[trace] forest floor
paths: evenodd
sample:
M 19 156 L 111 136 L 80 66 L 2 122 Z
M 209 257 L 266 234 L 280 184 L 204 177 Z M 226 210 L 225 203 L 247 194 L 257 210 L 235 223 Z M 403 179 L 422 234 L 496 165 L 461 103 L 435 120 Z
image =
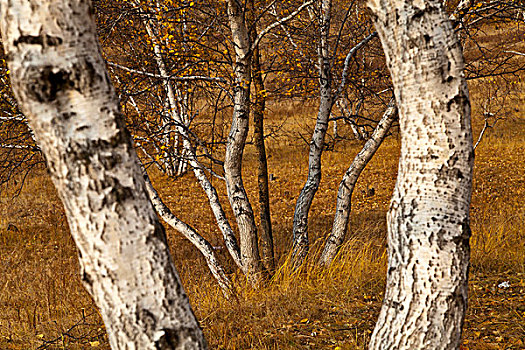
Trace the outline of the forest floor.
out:
M 296 199 L 305 178 L 307 163 L 307 146 L 300 135 L 307 138 L 315 116 L 315 107 L 295 105 L 287 107 L 269 105 L 268 126 L 277 130 L 268 140 L 269 170 L 275 178 L 270 183 L 273 225 L 279 269 L 268 285 L 258 290 L 248 288 L 221 247 L 220 236 L 204 196 L 191 174 L 175 180 L 152 176 L 160 194 L 176 215 L 191 224 L 214 245 L 238 289 L 237 300 L 224 300 L 198 252 L 174 230 L 167 229 L 171 250 L 194 309 L 211 347 L 215 349 L 365 349 L 380 308 L 384 288 L 386 264 L 386 232 L 385 217 L 396 177 L 399 146 L 397 131 L 387 139 L 360 178 L 353 196 L 351 222 L 347 242 L 331 268 L 322 270 L 311 263 L 301 275 L 290 275 L 286 262 L 291 242 L 292 218 Z M 91 299 L 81 285 L 75 246 L 69 234 L 63 209 L 45 172 L 39 171 L 28 178 L 20 195 L 16 197 L 4 190 L 0 197 L 0 349 L 109 349 L 104 327 Z M 471 222 L 472 229 L 469 309 L 465 320 L 463 349 L 525 349 L 525 156 L 525 110 L 521 101 L 515 101 L 518 107 L 487 132 L 476 152 Z M 313 261 L 331 227 L 338 184 L 344 172 L 362 145 L 359 140 L 339 140 L 323 157 L 323 179 L 310 213 L 310 232 Z M 248 144 L 245 156 L 245 181 L 252 204 L 257 201 L 254 147 Z M 474 103 L 475 139 L 481 128 L 480 114 Z M 225 193 L 223 183 L 214 180 L 220 193 Z

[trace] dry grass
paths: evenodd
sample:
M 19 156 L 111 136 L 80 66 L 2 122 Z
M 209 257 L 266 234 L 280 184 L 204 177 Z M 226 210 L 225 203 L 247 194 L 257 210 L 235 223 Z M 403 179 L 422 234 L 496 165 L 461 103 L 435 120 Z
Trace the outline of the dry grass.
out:
M 364 349 L 367 343 L 379 310 L 383 290 L 386 261 L 385 216 L 395 179 L 399 145 L 395 136 L 387 140 L 359 180 L 353 199 L 353 210 L 349 239 L 331 269 L 321 269 L 311 263 L 299 274 L 291 274 L 287 263 L 295 199 L 304 181 L 307 162 L 306 146 L 296 133 L 306 134 L 316 113 L 312 107 L 296 105 L 271 107 L 269 125 L 281 129 L 269 142 L 269 168 L 276 178 L 271 183 L 271 206 L 280 268 L 266 288 L 256 291 L 247 287 L 221 249 L 220 256 L 236 283 L 239 294 L 238 300 L 228 301 L 222 297 L 197 251 L 177 233 L 168 229 L 169 242 L 179 271 L 211 347 L 218 349 Z M 4 191 L 0 200 L 0 349 L 83 349 L 88 348 L 109 349 L 103 326 L 90 298 L 80 284 L 76 254 L 61 205 L 47 176 L 42 172 L 29 179 L 21 195 L 15 199 Z M 466 319 L 464 347 L 470 349 L 525 349 L 525 207 L 525 162 L 522 155 L 525 148 L 525 120 L 518 111 L 490 131 L 477 150 L 472 211 L 472 256 L 470 309 Z M 310 230 L 315 256 L 331 226 L 337 187 L 342 174 L 360 147 L 356 141 L 343 141 L 323 157 L 324 177 L 310 214 Z M 158 176 L 155 182 L 163 197 L 176 214 L 193 225 L 216 246 L 221 244 L 219 234 L 202 192 L 190 174 L 174 182 Z M 254 203 L 256 199 L 255 170 L 252 145 L 247 147 L 245 173 L 248 192 Z M 364 190 L 374 186 L 375 196 L 367 197 Z M 510 288 L 498 288 L 499 283 L 509 281 Z M 475 135 L 480 131 L 480 121 L 475 124 Z M 224 186 L 216 181 L 219 191 L 224 193 Z

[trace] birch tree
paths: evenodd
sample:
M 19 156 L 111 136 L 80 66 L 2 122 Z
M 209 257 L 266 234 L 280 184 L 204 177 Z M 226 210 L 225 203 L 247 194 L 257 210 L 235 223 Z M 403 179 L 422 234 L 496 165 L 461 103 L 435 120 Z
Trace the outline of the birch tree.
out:
M 158 164 L 152 153 L 162 153 L 154 146 L 158 141 L 151 142 L 147 139 L 166 139 L 160 149 L 172 139 L 168 134 L 180 136 L 184 155 L 183 160 L 189 165 L 207 196 L 218 225 L 223 234 L 226 247 L 233 259 L 249 280 L 256 284 L 260 282 L 263 270 L 258 245 L 257 228 L 252 208 L 244 187 L 242 176 L 242 158 L 249 126 L 251 73 L 252 60 L 262 38 L 279 24 L 275 23 L 267 25 L 258 34 L 255 28 L 263 15 L 255 15 L 255 6 L 228 1 L 224 19 L 222 3 L 209 7 L 197 7 L 186 1 L 150 4 L 146 2 L 134 1 L 124 16 L 133 13 L 133 20 L 129 19 L 126 23 L 136 26 L 139 22 L 143 28 L 143 33 L 148 39 L 144 41 L 152 50 L 155 73 L 144 69 L 126 66 L 122 63 L 110 63 L 116 70 L 143 76 L 149 80 L 155 80 L 155 85 L 162 88 L 162 109 L 165 113 L 160 119 L 159 136 L 149 135 L 147 131 L 134 136 L 140 148 L 153 164 Z M 202 99 L 203 95 L 195 95 L 195 85 L 191 86 L 193 97 L 188 98 L 183 85 L 189 81 L 225 83 L 227 78 L 205 76 L 209 72 L 220 72 L 226 77 L 232 75 L 231 85 L 233 105 L 232 121 L 229 135 L 226 142 L 219 141 L 226 144 L 224 163 L 216 159 L 208 151 L 206 142 L 199 138 L 190 127 L 191 122 L 199 115 L 199 110 L 190 111 L 188 101 Z M 227 193 L 236 221 L 239 233 L 239 245 L 222 207 L 216 190 L 206 173 L 226 181 Z M 273 269 L 273 251 L 269 217 L 268 193 L 267 188 L 261 202 L 264 207 L 263 234 L 260 242 L 269 270 Z M 145 123 L 151 122 L 141 109 L 144 101 L 138 103 L 133 95 L 143 94 L 146 89 L 140 85 L 136 93 L 128 94 L 128 102 L 139 116 L 145 115 Z M 257 119 L 258 150 L 265 163 L 262 117 L 261 113 Z M 206 168 L 198 158 L 204 156 L 223 167 L 224 177 Z M 278 23 L 284 23 L 292 18 L 308 5 L 306 1 Z M 157 167 L 171 177 L 173 172 L 169 172 L 169 157 L 161 156 L 165 160 Z M 228 62 L 230 46 L 223 43 L 224 36 L 230 37 L 234 55 L 233 62 Z M 167 206 L 161 206 L 156 193 L 153 202 L 160 213 L 167 213 Z M 190 15 L 205 17 L 209 22 L 200 21 L 204 26 L 195 26 L 196 18 L 189 19 Z M 181 36 L 183 44 L 180 50 L 170 42 L 177 36 Z M 186 237 L 197 237 L 180 225 L 176 225 Z M 196 76 L 177 76 L 183 72 L 187 74 L 196 70 L 203 73 Z M 204 245 L 197 245 L 208 261 L 212 261 L 210 254 L 203 251 Z M 262 77 L 255 73 L 257 81 L 256 88 L 261 89 Z M 168 8 L 178 14 L 176 22 L 172 13 L 165 14 Z M 231 33 L 221 33 L 221 23 Z M 213 273 L 221 270 L 220 266 L 210 267 Z M 107 23 L 105 27 L 113 29 L 112 23 Z M 227 90 L 223 87 L 215 88 L 219 91 Z M 186 63 L 180 56 L 189 58 Z M 225 63 L 231 63 L 228 71 Z M 206 64 L 203 57 L 210 58 Z M 260 176 L 267 179 L 267 173 Z M 199 155 L 198 148 L 204 150 Z M 221 284 L 223 278 L 217 278 Z
M 123 24 L 114 18 L 104 23 L 104 27 L 123 29 L 122 25 L 135 24 L 132 33 L 142 39 L 133 45 L 151 61 L 151 67 L 136 68 L 144 58 L 130 53 L 115 54 L 116 49 L 112 49 L 110 66 L 125 76 L 113 75 L 120 86 L 125 107 L 131 107 L 128 111 L 133 129 L 135 143 L 143 155 L 145 165 L 154 164 L 164 174 L 173 178 L 180 176 L 183 169 L 189 167 L 208 198 L 209 204 L 224 239 L 224 243 L 234 262 L 241 268 L 240 251 L 235 236 L 221 204 L 218 194 L 207 173 L 211 176 L 219 176 L 202 164 L 203 153 L 217 162 L 209 152 L 206 141 L 201 139 L 197 128 L 192 127 L 192 123 L 199 116 L 200 112 L 196 102 L 204 92 L 211 93 L 214 89 L 208 86 L 227 82 L 224 78 L 208 76 L 220 65 L 211 59 L 206 64 L 201 57 L 206 51 L 202 49 L 213 39 L 208 35 L 213 24 L 206 23 L 201 31 L 197 31 L 188 18 L 196 13 L 187 14 L 190 7 L 171 2 L 169 10 L 177 10 L 177 17 L 165 13 L 165 4 L 134 1 L 123 4 L 124 8 L 119 8 L 117 13 L 110 12 L 111 15 L 128 16 Z M 162 200 L 145 173 L 148 192 L 157 213 L 171 226 L 187 238 L 201 252 L 218 283 L 228 295 L 231 291 L 230 283 L 209 242 L 189 225 L 178 218 Z M 194 38 L 198 36 L 201 41 L 197 44 Z M 100 7 L 100 11 L 109 11 L 105 8 Z M 210 51 L 208 58 L 214 55 Z M 175 18 L 177 25 L 172 25 Z
M 309 247 L 308 232 L 308 213 L 314 197 L 319 187 L 321 176 L 321 157 L 324 140 L 328 126 L 328 121 L 333 103 L 332 84 L 331 65 L 329 45 L 330 24 L 331 18 L 332 0 L 322 0 L 320 4 L 319 13 L 319 31 L 318 58 L 319 80 L 319 108 L 315 126 L 310 143 L 308 173 L 306 182 L 301 191 L 297 200 L 294 214 L 293 227 L 293 251 L 294 261 L 296 265 L 302 263 L 308 252 Z
M 467 305 L 467 292 L 470 230 L 469 223 L 473 159 L 469 96 L 464 74 L 464 64 L 461 46 L 445 13 L 442 2 L 438 0 L 411 1 L 405 0 L 370 0 L 369 5 L 374 15 L 374 22 L 382 43 L 393 83 L 398 107 L 401 133 L 401 151 L 397 181 L 387 218 L 388 238 L 388 268 L 386 290 L 382 308 L 370 344 L 370 349 L 459 349 L 461 337 L 461 329 Z
M 182 286 L 168 250 L 165 233 L 149 201 L 140 167 L 129 135 L 124 127 L 117 97 L 110 82 L 99 48 L 89 0 L 42 1 L 38 0 L 1 0 L 2 38 L 10 69 L 12 87 L 23 113 L 29 118 L 29 124 L 44 155 L 53 181 L 65 208 L 71 232 L 78 248 L 82 280 L 98 306 L 106 326 L 110 343 L 113 349 L 206 349 L 206 343 Z
M 319 264 L 329 266 L 337 254 L 344 240 L 347 230 L 351 209 L 351 197 L 358 179 L 365 167 L 372 158 L 386 137 L 391 126 L 397 116 L 397 108 L 394 101 L 392 100 L 369 140 L 365 144 L 361 150 L 356 156 L 348 169 L 345 173 L 338 189 L 336 211 L 331 233 L 327 239 L 322 253 L 319 259 Z
M 252 208 L 243 184 L 242 173 L 242 159 L 249 126 L 249 116 L 251 77 L 251 45 L 243 6 L 235 0 L 228 0 L 228 14 L 235 53 L 235 60 L 233 72 L 235 77 L 234 86 L 234 107 L 230 132 L 228 138 L 224 163 L 224 170 L 228 197 L 236 219 L 239 230 L 241 259 L 245 273 L 253 284 L 258 284 L 262 277 L 263 266 L 260 259 L 258 246 L 257 229 Z
M 388 107 L 374 130 L 373 134 L 356 156 L 348 169 L 345 173 L 338 189 L 336 204 L 336 209 L 331 233 L 326 240 L 325 247 L 319 259 L 319 263 L 326 266 L 331 264 L 343 243 L 347 232 L 351 209 L 351 197 L 359 176 L 380 146 L 382 142 L 388 134 L 389 129 L 397 115 L 397 108 L 394 100 L 391 100 Z M 464 28 L 466 23 L 461 21 L 464 17 L 472 3 L 468 1 L 460 1 L 452 12 L 449 18 L 452 22 L 454 28 L 458 27 L 462 23 Z M 480 138 L 483 136 L 484 128 L 480 134 Z
M 363 36 L 365 37 L 345 52 L 341 49 L 350 43 L 342 39 L 346 36 L 343 32 L 352 26 L 348 23 L 351 15 L 350 10 L 358 7 L 358 3 L 353 3 L 341 14 L 334 16 L 334 7 L 331 0 L 323 0 L 318 2 L 317 6 L 313 6 L 310 12 L 311 20 L 318 26 L 315 34 L 316 55 L 317 61 L 314 65 L 317 70 L 317 75 L 319 87 L 318 94 L 319 104 L 315 126 L 309 143 L 308 164 L 308 172 L 306 181 L 297 199 L 294 215 L 293 228 L 293 258 L 295 266 L 299 266 L 307 256 L 309 248 L 308 219 L 309 211 L 321 181 L 322 174 L 321 163 L 329 122 L 336 122 L 336 118 L 331 118 L 333 106 L 342 98 L 349 84 L 349 75 L 356 72 L 350 72 L 350 67 L 358 51 L 363 49 L 378 35 L 374 32 Z M 361 25 L 359 29 L 352 28 L 357 37 L 361 37 L 367 30 L 367 26 Z M 338 20 L 339 28 L 331 33 L 334 19 Z M 343 119 L 353 121 L 351 115 Z M 336 68 L 341 70 L 339 77 L 337 73 Z M 356 135 L 361 135 L 360 131 L 356 130 Z M 336 81 L 340 76 L 340 81 L 336 85 Z M 375 93 L 373 93 L 375 99 L 379 94 Z M 362 97 L 359 105 L 363 104 Z M 375 83 L 379 80 L 376 76 Z
M 264 134 L 264 120 L 266 105 L 266 90 L 263 77 L 261 50 L 259 43 L 254 47 L 251 62 L 251 70 L 254 87 L 254 94 L 252 111 L 254 128 L 253 136 L 257 159 L 257 174 L 260 220 L 259 242 L 261 252 L 261 256 L 264 267 L 270 272 L 275 270 L 275 259 L 272 228 L 270 209 L 270 201 L 269 182 L 267 158 Z M 255 0 L 250 0 L 249 7 L 249 20 L 250 24 L 249 35 L 251 41 L 255 42 L 258 36 L 257 27 L 257 8 Z

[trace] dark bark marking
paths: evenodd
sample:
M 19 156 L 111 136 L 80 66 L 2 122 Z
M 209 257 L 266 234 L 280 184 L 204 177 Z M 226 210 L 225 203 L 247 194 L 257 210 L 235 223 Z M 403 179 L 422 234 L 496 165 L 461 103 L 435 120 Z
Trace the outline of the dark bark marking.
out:
M 105 206 L 110 206 L 114 203 L 122 204 L 130 198 L 134 198 L 135 189 L 133 188 L 121 186 L 119 182 L 113 181 L 111 177 L 110 180 L 106 182 L 102 182 L 103 185 L 110 186 L 112 187 L 111 191 L 103 198 L 102 206 L 107 207 Z
M 154 314 L 150 311 L 146 309 L 140 309 L 136 311 L 136 316 L 138 321 L 144 325 L 144 327 L 147 331 L 151 331 L 155 330 L 157 322 L 157 320 Z
M 16 39 L 13 43 L 15 47 L 21 44 L 38 45 L 45 47 L 56 46 L 60 45 L 63 41 L 62 38 L 53 36 L 47 34 L 43 35 L 42 34 L 38 36 L 26 35 L 22 35 Z
M 183 344 L 183 340 L 190 338 L 195 343 L 199 343 L 199 341 L 202 337 L 198 334 L 196 334 L 195 330 L 189 328 L 171 329 L 165 328 L 161 330 L 165 333 L 155 342 L 155 349 L 161 350 L 170 349 L 180 349 Z
M 29 95 L 41 103 L 46 103 L 54 101 L 56 99 L 58 91 L 63 89 L 68 82 L 67 75 L 69 75 L 66 71 L 62 70 L 57 71 L 51 66 L 46 66 L 42 67 L 32 67 L 27 70 L 28 91 Z
M 27 90 L 29 96 L 41 103 L 49 103 L 54 102 L 57 98 L 59 93 L 71 89 L 76 90 L 83 94 L 87 93 L 106 79 L 105 75 L 98 73 L 93 64 L 88 58 L 75 62 L 70 66 L 60 68 L 50 65 L 28 67 L 21 81 L 28 81 L 19 88 Z
M 93 280 L 89 274 L 85 271 L 83 271 L 82 274 L 82 278 L 81 278 L 84 284 L 88 286 L 88 289 L 92 289 L 91 288 L 93 284 Z

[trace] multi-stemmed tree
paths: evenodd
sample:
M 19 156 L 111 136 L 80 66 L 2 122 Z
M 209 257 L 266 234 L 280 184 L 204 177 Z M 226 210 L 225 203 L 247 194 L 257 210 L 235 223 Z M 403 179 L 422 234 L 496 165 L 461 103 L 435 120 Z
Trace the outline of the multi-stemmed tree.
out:
M 88 1 L 66 0 L 61 2 L 23 1 L 1 2 L 3 43 L 9 62 L 12 86 L 23 112 L 29 117 L 34 136 L 46 158 L 54 182 L 64 203 L 72 233 L 79 249 L 84 283 L 101 309 L 113 348 L 168 348 L 206 348 L 205 343 L 168 253 L 164 231 L 153 211 L 148 195 L 154 200 L 158 212 L 205 251 L 210 250 L 209 266 L 218 266 L 209 245 L 187 226 L 171 217 L 142 171 L 123 123 L 117 97 L 110 83 L 98 47 Z M 370 5 L 392 77 L 400 123 L 402 143 L 399 176 L 388 216 L 389 264 L 385 300 L 370 346 L 374 349 L 399 348 L 458 348 L 467 295 L 469 214 L 473 154 L 469 105 L 461 46 L 440 1 L 372 0 Z M 249 31 L 255 20 L 246 15 L 247 8 L 232 0 L 228 2 L 227 17 L 235 59 L 233 63 L 233 118 L 225 152 L 224 172 L 230 201 L 240 230 L 240 248 L 235 248 L 241 268 L 256 285 L 264 271 L 258 253 L 255 222 L 242 180 L 242 155 L 248 128 L 253 57 L 263 38 L 271 29 L 282 26 L 310 4 L 305 3 L 255 34 Z M 208 75 L 177 75 L 168 70 L 169 35 L 158 22 L 163 8 L 149 8 L 137 1 L 133 7 L 140 10 L 141 27 L 153 52 L 151 64 L 154 72 L 113 62 L 113 68 L 156 79 L 164 117 L 155 121 L 155 127 L 162 131 L 154 141 L 171 146 L 179 169 L 189 163 L 197 177 L 212 173 L 201 164 L 195 143 L 200 139 L 189 130 L 191 113 L 188 81 L 221 82 L 221 78 Z M 319 38 L 320 116 L 314 136 L 326 131 L 334 98 L 331 88 L 328 35 L 332 3 L 322 0 L 319 8 L 310 10 L 313 19 L 319 20 Z M 393 102 L 343 180 L 352 186 L 360 173 L 353 171 L 368 161 L 387 131 L 396 111 Z M 463 0 L 451 18 L 457 26 L 468 27 L 468 14 L 501 14 L 498 1 L 481 8 Z M 130 93 L 129 103 L 139 115 L 146 105 Z M 348 58 L 375 36 L 370 34 L 346 54 Z M 215 274 L 225 287 L 229 283 L 222 270 L 215 268 Z M 10 122 L 24 120 L 14 111 L 4 118 Z M 345 76 L 343 68 L 343 79 L 334 94 L 342 94 Z M 297 257 L 304 258 L 303 244 L 299 241 Z M 141 147 L 143 154 L 153 151 L 157 145 Z M 501 74 L 501 70 L 492 70 L 481 74 Z M 136 86 L 147 86 L 150 81 L 146 79 Z M 163 160 L 159 168 L 172 166 Z M 158 154 L 169 157 L 160 146 Z M 172 167 L 170 175 L 179 173 Z M 183 2 L 183 8 L 194 6 Z M 182 52 L 191 52 L 188 45 Z

